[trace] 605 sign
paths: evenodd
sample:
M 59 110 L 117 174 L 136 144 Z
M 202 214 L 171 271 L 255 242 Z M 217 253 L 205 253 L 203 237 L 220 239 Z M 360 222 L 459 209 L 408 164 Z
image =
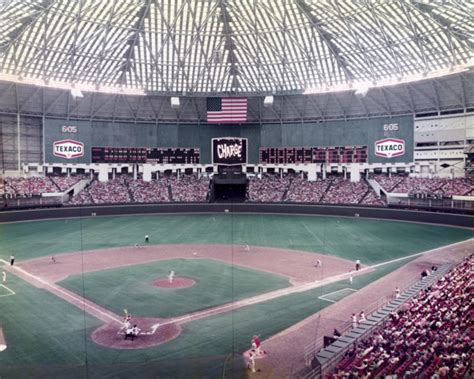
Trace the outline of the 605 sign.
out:
M 74 133 L 74 134 L 78 132 L 78 130 L 77 126 L 73 125 L 63 125 L 61 129 L 62 133 Z

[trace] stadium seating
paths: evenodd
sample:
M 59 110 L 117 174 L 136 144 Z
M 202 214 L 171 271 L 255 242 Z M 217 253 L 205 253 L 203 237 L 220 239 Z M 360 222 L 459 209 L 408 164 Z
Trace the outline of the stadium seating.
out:
M 64 192 L 70 188 L 78 182 L 83 179 L 85 179 L 85 175 L 75 175 L 71 176 L 51 176 L 49 177 L 52 182 L 57 186 L 60 192 Z
M 161 179 L 148 182 L 143 181 L 141 178 L 137 180 L 130 180 L 127 182 L 130 189 L 133 201 L 139 203 L 153 203 L 170 202 L 169 194 L 167 179 Z
M 282 178 L 281 177 L 265 173 L 261 179 L 255 178 L 251 179 L 248 191 L 248 202 L 283 202 L 337 204 L 358 204 L 384 206 L 384 201 L 378 197 L 369 185 L 364 181 L 355 183 L 337 176 L 328 176 L 327 179 L 311 182 L 304 178 L 288 175 Z
M 445 275 L 434 285 L 421 292 L 400 311 L 394 314 L 371 336 L 359 342 L 339 363 L 334 373 L 326 376 L 334 378 L 355 377 L 382 377 L 386 375 L 395 375 L 413 378 L 417 377 L 430 378 L 433 374 L 437 377 L 463 377 L 467 371 L 473 356 L 471 348 L 472 343 L 470 311 L 471 307 L 470 298 L 471 269 L 474 262 L 472 255 Z
M 160 203 L 173 201 L 178 202 L 202 202 L 206 201 L 209 189 L 209 180 L 204 178 L 199 179 L 196 174 L 191 175 L 181 175 L 179 179 L 175 176 L 164 177 L 148 182 L 146 182 L 141 179 L 133 180 L 132 176 L 122 175 L 106 182 L 101 182 L 94 180 L 91 184 L 78 194 L 73 197 L 69 203 L 74 205 L 87 204 L 149 203 Z
M 85 177 L 81 175 L 75 175 L 73 176 L 37 176 L 25 178 L 18 178 L 6 177 L 4 183 L 5 194 L 6 194 L 10 197 L 23 197 L 38 196 L 44 193 L 64 192 Z
M 370 177 L 378 182 L 386 192 L 390 192 L 414 194 L 423 195 L 427 197 L 448 198 L 457 195 L 467 195 L 472 192 L 471 186 L 466 178 L 456 178 L 452 179 L 444 178 L 423 178 L 393 175 L 389 177 L 385 175 L 374 175 Z
M 170 185 L 173 201 L 178 202 L 202 202 L 206 201 L 209 189 L 209 179 L 203 177 L 199 179 L 196 173 L 191 175 L 181 175 L 179 179 L 175 176 L 171 176 L 167 179 Z
M 272 174 L 263 174 L 261 179 L 255 177 L 250 179 L 248 187 L 247 196 L 248 201 L 253 202 L 280 202 L 284 200 L 284 195 L 289 188 L 291 179 L 293 179 L 293 175 L 287 175 L 282 178 L 280 176 Z
M 35 176 L 36 177 L 20 178 L 5 177 L 5 193 L 10 197 L 21 197 L 38 196 L 44 193 L 48 193 L 59 192 L 59 189 L 49 177 L 45 177 Z
M 340 176 L 328 175 L 327 179 L 311 182 L 296 174 L 286 174 L 282 178 L 278 175 L 265 173 L 261 178 L 254 177 L 249 180 L 247 195 L 247 202 L 281 202 L 339 204 L 355 204 L 373 206 L 386 206 L 385 200 L 379 197 L 365 180 L 355 183 Z M 209 178 L 199 178 L 196 174 L 178 176 L 174 175 L 159 178 L 148 183 L 140 179 L 134 180 L 128 175 L 121 175 L 114 179 L 104 183 L 94 181 L 79 194 L 70 200 L 70 204 L 143 203 L 182 202 L 204 202 L 208 198 L 209 188 Z M 429 197 L 450 197 L 454 195 L 474 194 L 467 179 L 462 178 L 450 179 L 442 178 L 432 179 L 393 175 L 389 177 L 385 175 L 372 175 L 371 178 L 375 180 L 388 192 L 397 192 L 423 194 Z M 63 176 L 56 175 L 43 177 L 15 178 L 6 177 L 2 184 L 5 195 L 11 198 L 37 196 L 43 193 L 64 192 L 85 177 L 83 175 Z

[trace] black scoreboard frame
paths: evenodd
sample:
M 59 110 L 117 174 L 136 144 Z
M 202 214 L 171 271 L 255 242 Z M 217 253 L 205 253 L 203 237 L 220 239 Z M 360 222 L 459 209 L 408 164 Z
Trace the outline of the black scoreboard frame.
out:
M 237 166 L 238 165 L 248 165 L 248 138 L 240 137 L 216 137 L 211 139 L 211 161 L 213 165 Z M 240 141 L 240 145 L 244 151 L 243 157 L 239 160 L 228 158 L 220 158 L 216 157 L 217 143 L 220 141 L 228 141 L 226 142 L 235 141 Z
M 95 146 L 91 148 L 91 163 L 102 163 L 147 164 L 200 164 L 200 148 L 194 147 L 135 147 L 100 146 Z M 110 159 L 106 159 L 107 149 Z M 97 151 L 102 156 L 97 158 Z
M 349 145 L 347 146 L 341 146 L 293 147 L 259 147 L 259 164 L 267 164 L 271 165 L 282 164 L 303 164 L 322 163 L 333 164 L 368 163 L 368 145 Z M 348 162 L 332 161 L 329 156 L 329 152 L 340 152 L 346 150 L 365 150 L 365 162 Z M 269 154 L 273 149 L 275 163 L 262 160 L 263 154 Z M 289 153 L 293 154 L 293 158 L 291 161 L 288 157 Z M 324 159 L 321 159 L 321 154 L 324 154 Z M 302 158 L 298 161 L 297 157 Z

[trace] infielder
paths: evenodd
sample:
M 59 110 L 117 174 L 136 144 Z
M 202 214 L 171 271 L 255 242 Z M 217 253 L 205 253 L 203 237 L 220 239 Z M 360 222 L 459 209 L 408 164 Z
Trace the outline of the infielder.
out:
M 355 265 L 355 270 L 358 271 L 359 271 L 360 267 L 361 267 L 361 263 L 360 260 L 356 260 Z
M 12 266 L 14 265 L 15 257 L 13 253 L 10 258 L 10 265 Z

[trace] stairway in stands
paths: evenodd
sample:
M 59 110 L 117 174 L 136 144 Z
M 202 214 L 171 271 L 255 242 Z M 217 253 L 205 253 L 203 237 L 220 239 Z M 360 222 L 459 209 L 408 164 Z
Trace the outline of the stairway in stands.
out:
M 172 190 L 171 185 L 172 184 L 168 184 L 168 194 L 170 202 L 174 202 Z
M 326 189 L 320 198 L 318 202 L 319 203 L 321 203 L 325 197 L 326 195 L 329 191 L 334 181 L 334 179 L 330 179 L 330 180 L 326 188 Z

